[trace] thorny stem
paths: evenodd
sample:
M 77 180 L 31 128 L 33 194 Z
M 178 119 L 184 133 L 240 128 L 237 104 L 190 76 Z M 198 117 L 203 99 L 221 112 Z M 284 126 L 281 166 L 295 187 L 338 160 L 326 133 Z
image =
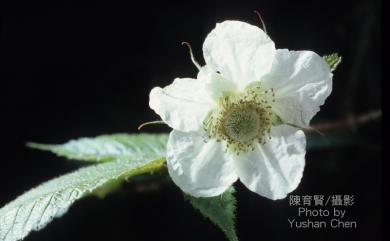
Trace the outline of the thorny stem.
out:
M 383 110 L 379 109 L 378 110 L 374 110 L 357 116 L 350 115 L 352 116 L 337 121 L 320 123 L 313 125 L 313 129 L 320 131 L 326 131 L 339 128 L 348 127 L 353 129 L 357 124 L 363 124 L 378 120 L 382 117 L 382 111 Z M 314 131 L 310 129 L 306 131 L 309 132 Z

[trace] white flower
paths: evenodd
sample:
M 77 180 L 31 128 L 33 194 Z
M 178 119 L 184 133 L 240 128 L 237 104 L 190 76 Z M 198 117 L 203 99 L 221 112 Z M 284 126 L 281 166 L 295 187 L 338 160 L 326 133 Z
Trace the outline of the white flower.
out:
M 284 49 L 276 50 L 273 41 L 259 28 L 240 21 L 226 21 L 216 25 L 215 29 L 207 36 L 203 46 L 203 52 L 206 63 L 200 70 L 197 79 L 185 78 L 176 78 L 172 84 L 163 88 L 155 87 L 150 94 L 150 107 L 174 130 L 170 133 L 167 149 L 167 164 L 170 175 L 175 183 L 185 192 L 196 197 L 205 197 L 216 196 L 222 193 L 238 179 L 250 190 L 271 199 L 281 199 L 297 187 L 301 179 L 305 163 L 305 137 L 304 132 L 294 127 L 308 127 L 311 120 L 332 90 L 332 76 L 329 66 L 319 55 L 310 51 L 291 51 Z

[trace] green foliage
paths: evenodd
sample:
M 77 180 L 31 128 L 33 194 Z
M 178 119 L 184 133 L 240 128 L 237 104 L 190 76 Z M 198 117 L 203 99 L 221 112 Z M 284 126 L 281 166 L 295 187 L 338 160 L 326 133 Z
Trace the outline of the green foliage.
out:
M 235 230 L 235 222 L 236 200 L 234 195 L 235 191 L 234 187 L 230 187 L 227 191 L 220 196 L 208 198 L 196 198 L 189 195 L 185 194 L 185 198 L 188 199 L 194 208 L 200 211 L 203 216 L 209 219 L 220 228 L 223 229 L 222 230 L 230 241 L 238 241 L 238 239 Z
M 102 162 L 116 160 L 150 159 L 150 157 L 160 156 L 165 156 L 165 148 L 168 136 L 165 134 L 114 134 L 112 135 L 105 135 L 92 138 L 81 138 L 76 140 L 72 140 L 64 144 L 54 145 L 48 144 L 28 143 L 28 146 L 36 149 L 50 151 L 58 155 L 71 159 L 90 162 Z
M 343 58 L 336 53 L 334 53 L 332 54 L 323 56 L 324 59 L 328 64 L 332 72 L 336 70 L 337 66 L 341 63 L 342 59 Z
M 30 144 L 30 146 L 41 149 L 52 151 L 60 155 L 81 160 L 96 161 L 110 161 L 82 168 L 69 174 L 64 175 L 46 182 L 35 188 L 23 194 L 16 199 L 0 209 L 0 241 L 14 241 L 22 239 L 28 235 L 32 230 L 39 230 L 43 228 L 54 218 L 59 217 L 66 213 L 70 206 L 77 200 L 91 194 L 103 197 L 114 188 L 117 188 L 124 180 L 134 176 L 155 171 L 161 169 L 165 162 L 165 147 L 166 135 L 112 135 L 98 137 L 93 139 L 85 138 L 62 145 L 52 145 Z

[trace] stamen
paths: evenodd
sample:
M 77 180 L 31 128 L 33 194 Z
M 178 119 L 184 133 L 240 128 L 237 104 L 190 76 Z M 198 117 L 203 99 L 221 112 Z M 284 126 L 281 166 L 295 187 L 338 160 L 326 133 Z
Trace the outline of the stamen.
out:
M 199 71 L 201 68 L 200 64 L 196 61 L 193 54 L 191 45 L 187 42 L 183 42 L 180 44 L 185 45 L 188 47 L 190 55 L 191 60 L 193 63 L 198 69 Z

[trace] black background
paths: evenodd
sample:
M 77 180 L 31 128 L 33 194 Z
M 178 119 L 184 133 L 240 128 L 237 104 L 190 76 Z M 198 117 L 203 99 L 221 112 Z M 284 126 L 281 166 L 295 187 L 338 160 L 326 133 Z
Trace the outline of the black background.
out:
M 217 23 L 231 18 L 261 25 L 252 10 L 260 10 L 266 23 L 269 34 L 279 48 L 298 50 L 310 49 L 322 55 L 337 52 L 345 58 L 334 76 L 334 91 L 312 123 L 343 118 L 348 115 L 361 113 L 381 107 L 381 2 L 374 0 L 344 1 L 338 0 L 314 1 L 310 0 L 294 1 L 271 0 L 245 1 L 191 1 L 159 2 L 137 1 L 81 3 L 77 1 L 56 2 L 57 6 L 39 5 L 21 5 L 16 1 L 2 3 L 1 18 L 0 60 L 1 76 L 1 123 L 0 202 L 2 206 L 30 188 L 46 180 L 76 169 L 81 165 L 46 153 L 28 149 L 23 145 L 26 141 L 61 143 L 78 137 L 123 132 L 135 132 L 140 123 L 158 118 L 148 107 L 148 93 L 153 86 L 169 84 L 175 77 L 196 77 L 196 69 L 190 62 L 187 49 L 179 45 L 183 41 L 190 42 L 198 60 L 203 63 L 201 48 L 204 39 Z M 288 206 L 288 200 L 272 201 L 252 193 L 237 183 L 238 214 L 237 223 L 238 234 L 241 241 L 271 240 L 379 240 L 381 236 L 382 191 L 381 152 L 381 124 L 376 122 L 345 131 L 365 140 L 365 144 L 308 151 L 307 164 L 301 184 L 293 194 L 299 195 L 312 194 L 355 194 L 355 205 L 347 210 L 349 219 L 358 221 L 358 228 L 349 230 L 290 230 L 287 219 L 296 217 L 296 209 Z M 174 241 L 225 240 L 223 233 L 198 214 L 183 198 L 179 190 L 171 185 L 163 186 L 157 191 L 139 193 L 132 184 L 126 184 L 121 191 L 109 195 L 106 199 L 88 198 L 75 204 L 65 216 L 56 220 L 42 231 L 33 233 L 25 240 L 170 240 Z M 170 130 L 162 127 L 147 127 L 144 131 L 155 132 Z

